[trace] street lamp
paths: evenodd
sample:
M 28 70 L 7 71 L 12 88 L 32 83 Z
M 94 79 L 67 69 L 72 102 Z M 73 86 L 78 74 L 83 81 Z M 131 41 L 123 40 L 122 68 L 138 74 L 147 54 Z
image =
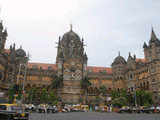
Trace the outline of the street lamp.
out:
M 20 73 L 21 72 L 21 68 L 22 64 L 19 65 L 19 70 L 16 83 L 18 84 L 16 85 L 18 85 Z
M 137 103 L 136 92 L 136 88 L 135 86 L 134 92 L 135 104 L 136 108 L 137 107 Z
M 22 82 L 22 102 L 24 102 L 24 96 L 25 90 L 24 92 L 25 87 L 25 83 L 27 70 L 27 66 L 29 58 L 29 52 L 25 60 L 24 59 L 24 63 L 20 63 L 19 65 L 19 69 L 16 83 L 18 85 L 21 73 L 22 66 L 24 66 L 24 72 L 23 70 L 24 74 Z

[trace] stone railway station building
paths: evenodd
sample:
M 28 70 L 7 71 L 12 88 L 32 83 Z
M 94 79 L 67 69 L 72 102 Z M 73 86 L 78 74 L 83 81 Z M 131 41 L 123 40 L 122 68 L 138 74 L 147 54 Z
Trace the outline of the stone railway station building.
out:
M 123 88 L 127 89 L 129 91 L 133 91 L 136 89 L 141 89 L 150 91 L 154 94 L 153 99 L 158 102 L 160 99 L 160 40 L 156 36 L 152 28 L 151 37 L 148 44 L 144 43 L 143 47 L 144 49 L 144 58 L 142 59 L 136 58 L 136 56 L 129 53 L 128 59 L 126 60 L 119 54 L 113 61 L 110 67 L 87 66 L 88 57 L 84 49 L 84 44 L 82 39 L 73 31 L 71 26 L 70 31 L 66 33 L 61 37 L 59 37 L 58 45 L 57 50 L 56 64 L 37 63 L 27 62 L 28 58 L 25 51 L 21 47 L 18 49 L 15 48 L 15 44 L 11 45 L 9 49 L 5 49 L 5 43 L 8 35 L 6 28 L 5 30 L 1 21 L 0 24 L 0 92 L 7 92 L 10 85 L 17 83 L 21 84 L 24 80 L 24 74 L 23 70 L 26 68 L 22 64 L 27 63 L 27 68 L 25 84 L 25 88 L 28 89 L 34 87 L 48 88 L 51 82 L 55 80 L 55 76 L 63 76 L 63 87 L 57 89 L 57 95 L 61 98 L 64 103 L 79 103 L 80 98 L 84 96 L 84 91 L 81 87 L 81 81 L 86 77 L 88 77 L 91 84 L 88 88 L 87 91 L 88 102 L 91 102 L 97 96 L 98 90 L 101 86 L 106 86 L 107 90 L 105 95 L 109 95 L 110 91 L 114 89 L 119 90 Z

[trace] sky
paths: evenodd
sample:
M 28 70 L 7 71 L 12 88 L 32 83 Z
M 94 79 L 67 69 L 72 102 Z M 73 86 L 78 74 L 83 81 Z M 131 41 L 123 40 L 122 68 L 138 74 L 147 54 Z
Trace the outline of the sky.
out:
M 110 66 L 114 59 L 118 56 L 118 51 L 126 59 L 128 58 L 128 54 L 130 51 L 133 56 L 135 53 L 137 58 L 143 58 L 143 44 L 145 41 L 148 43 L 151 33 L 152 26 L 158 38 L 160 38 L 160 17 L 159 13 L 160 9 L 160 0 L 0 0 L 0 17 L 8 31 L 8 36 L 6 44 L 7 49 L 11 44 L 16 43 L 16 48 L 19 48 L 21 44 L 23 49 L 30 54 L 30 62 L 52 63 L 56 63 L 57 47 L 56 49 L 58 38 L 70 30 L 70 24 L 74 25 L 73 26 L 73 31 L 77 33 L 81 38 L 83 37 L 86 45 L 85 49 L 87 53 L 88 57 L 88 65 L 93 66 L 99 66 L 110 67 Z

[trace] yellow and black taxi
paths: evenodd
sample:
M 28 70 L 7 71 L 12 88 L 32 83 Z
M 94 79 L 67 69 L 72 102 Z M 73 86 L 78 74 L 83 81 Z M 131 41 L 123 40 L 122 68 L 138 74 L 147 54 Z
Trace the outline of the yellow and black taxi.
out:
M 25 112 L 24 113 L 23 107 L 16 104 L 0 104 L 0 120 L 29 120 L 29 113 Z

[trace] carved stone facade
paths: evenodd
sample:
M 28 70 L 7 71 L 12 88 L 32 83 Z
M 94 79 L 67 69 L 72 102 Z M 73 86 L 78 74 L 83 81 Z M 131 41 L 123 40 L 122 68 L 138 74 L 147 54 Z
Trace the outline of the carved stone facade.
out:
M 81 82 L 84 77 L 85 77 L 87 62 L 87 57 L 84 51 L 83 39 L 81 40 L 79 36 L 74 32 L 73 31 L 71 27 L 71 30 L 63 35 L 62 40 L 60 37 L 59 39 L 58 46 L 57 61 L 56 61 L 58 68 L 58 73 L 59 77 L 61 74 L 63 77 L 63 87 L 61 88 L 59 88 L 59 94 L 61 98 L 64 103 L 79 103 L 80 98 L 82 91 L 81 86 Z
M 128 59 L 126 60 L 119 54 L 114 60 L 110 68 L 106 67 L 87 66 L 88 57 L 84 51 L 84 43 L 82 39 L 73 31 L 71 26 L 70 32 L 65 33 L 62 37 L 59 37 L 58 46 L 57 51 L 56 64 L 37 63 L 33 63 L 29 62 L 27 68 L 26 79 L 25 84 L 26 88 L 35 87 L 48 88 L 54 79 L 55 81 L 55 76 L 62 76 L 63 80 L 63 86 L 57 89 L 57 94 L 61 99 L 65 103 L 79 103 L 80 98 L 84 98 L 84 91 L 81 87 L 81 81 L 86 77 L 90 78 L 91 85 L 87 89 L 88 102 L 91 102 L 99 93 L 99 87 L 104 86 L 107 88 L 105 97 L 109 96 L 110 91 L 113 89 L 119 90 L 123 88 L 133 91 L 136 89 L 142 89 L 150 91 L 154 94 L 153 98 L 156 102 L 160 101 L 160 42 L 152 28 L 151 37 L 148 45 L 144 42 L 144 59 L 139 59 L 129 53 Z M 21 47 L 18 49 L 15 48 L 15 44 L 11 45 L 9 49 L 4 48 L 7 36 L 7 30 L 3 28 L 2 22 L 0 22 L 0 91 L 7 91 L 10 85 L 23 82 L 24 78 L 24 69 L 23 65 L 27 62 L 28 58 L 27 59 L 26 53 Z
M 113 84 L 114 88 L 118 90 L 119 89 L 125 88 L 132 92 L 137 89 L 146 90 L 147 90 L 153 93 L 153 101 L 154 99 L 155 103 L 159 103 L 160 99 L 160 41 L 156 36 L 152 27 L 151 36 L 151 37 L 147 46 L 146 42 L 145 41 L 143 46 L 144 50 L 144 54 L 145 58 L 143 59 L 139 59 L 134 55 L 135 56 L 131 56 L 130 52 L 127 61 L 121 56 L 120 55 L 116 58 L 112 64 L 113 78 Z
M 3 92 L 8 90 L 8 89 L 12 84 L 17 82 L 16 80 L 21 77 L 21 79 L 23 75 L 24 77 L 24 73 L 20 72 L 18 77 L 18 74 L 20 66 L 20 64 L 25 64 L 27 60 L 26 54 L 24 50 L 23 50 L 21 46 L 19 49 L 17 49 L 15 48 L 15 44 L 12 45 L 11 44 L 9 49 L 5 49 L 5 45 L 7 37 L 8 36 L 7 31 L 3 26 L 2 21 L 0 23 L 0 92 Z

